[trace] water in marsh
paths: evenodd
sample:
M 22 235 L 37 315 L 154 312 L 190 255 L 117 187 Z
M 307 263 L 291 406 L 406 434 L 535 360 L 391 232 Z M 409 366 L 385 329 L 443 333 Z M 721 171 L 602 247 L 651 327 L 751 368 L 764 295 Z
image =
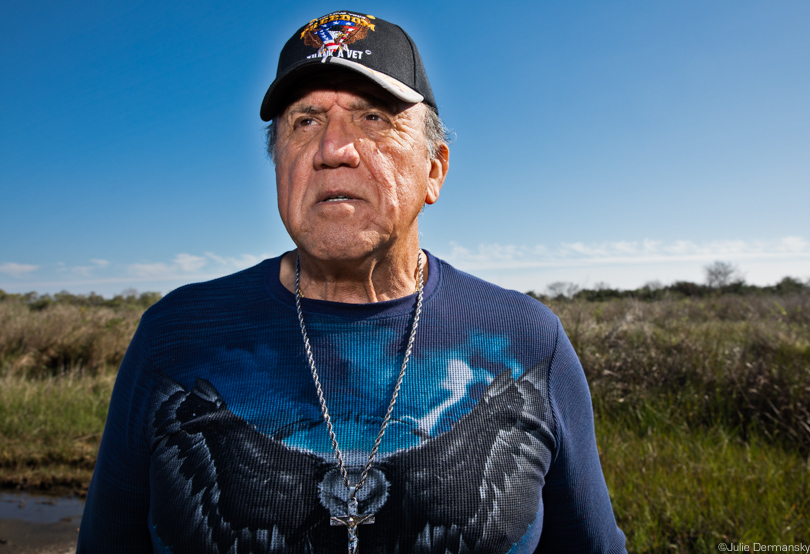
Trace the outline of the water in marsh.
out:
M 0 492 L 0 519 L 16 519 L 38 524 L 53 523 L 66 519 L 74 520 L 82 515 L 85 501 L 74 496 L 63 497 L 40 495 L 13 491 L 11 492 Z

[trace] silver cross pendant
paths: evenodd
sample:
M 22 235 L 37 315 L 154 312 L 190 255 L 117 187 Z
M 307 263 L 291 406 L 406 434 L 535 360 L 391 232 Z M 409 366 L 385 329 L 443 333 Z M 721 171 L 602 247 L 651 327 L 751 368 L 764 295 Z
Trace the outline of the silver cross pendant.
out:
M 374 514 L 362 515 L 358 515 L 358 501 L 356 498 L 356 484 L 349 488 L 348 514 L 341 516 L 332 516 L 330 520 L 330 525 L 335 526 L 346 526 L 348 534 L 348 554 L 359 554 L 358 545 L 359 541 L 357 533 L 357 525 L 373 524 L 375 520 Z

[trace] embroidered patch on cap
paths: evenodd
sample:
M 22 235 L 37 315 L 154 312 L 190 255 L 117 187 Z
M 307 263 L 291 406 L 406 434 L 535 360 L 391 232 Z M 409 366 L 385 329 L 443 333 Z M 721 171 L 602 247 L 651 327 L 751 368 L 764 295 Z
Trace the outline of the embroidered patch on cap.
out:
M 401 27 L 374 16 L 347 11 L 337 11 L 314 19 L 299 28 L 285 44 L 280 55 L 275 79 L 268 88 L 262 103 L 260 114 L 263 120 L 269 121 L 281 111 L 300 83 L 326 68 L 340 68 L 355 72 L 375 83 L 401 101 L 408 103 L 424 102 L 433 108 L 437 108 L 420 55 L 413 41 Z
M 318 49 L 318 56 L 333 55 L 336 51 L 341 50 L 348 52 L 348 46 L 366 37 L 369 31 L 375 31 L 375 25 L 370 21 L 376 18 L 370 15 L 365 16 L 348 12 L 336 12 L 311 21 L 303 30 L 300 37 L 308 45 Z

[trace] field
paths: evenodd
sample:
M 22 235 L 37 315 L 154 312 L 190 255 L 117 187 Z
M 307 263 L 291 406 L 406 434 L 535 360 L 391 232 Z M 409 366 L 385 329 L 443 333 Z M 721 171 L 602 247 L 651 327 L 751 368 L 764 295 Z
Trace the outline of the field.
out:
M 715 552 L 719 543 L 810 544 L 810 302 L 807 296 L 782 297 L 725 295 L 713 298 L 645 301 L 625 299 L 602 302 L 569 301 L 551 304 L 562 319 L 580 356 L 591 386 L 601 460 L 620 526 L 627 532 L 630 552 Z
M 652 296 L 591 297 L 544 299 L 561 318 L 583 364 L 591 386 L 601 460 L 619 524 L 627 534 L 630 552 L 717 552 L 718 543 L 810 544 L 810 295 L 805 288 L 794 291 L 687 295 L 672 289 Z M 89 482 L 116 371 L 143 309 L 156 298 L 147 295 L 113 300 L 65 296 L 56 299 L 0 295 L 0 484 L 6 487 L 57 488 L 82 492 Z

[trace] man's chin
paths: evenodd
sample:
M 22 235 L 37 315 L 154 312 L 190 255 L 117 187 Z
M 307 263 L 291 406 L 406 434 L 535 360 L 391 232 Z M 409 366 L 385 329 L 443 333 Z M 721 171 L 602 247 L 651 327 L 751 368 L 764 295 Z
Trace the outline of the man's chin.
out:
M 349 262 L 359 262 L 373 256 L 385 248 L 380 240 L 358 240 L 358 234 L 354 233 L 347 237 L 343 233 L 335 232 L 323 237 L 319 240 L 306 241 L 299 246 L 302 256 L 308 256 L 322 262 L 344 263 Z

